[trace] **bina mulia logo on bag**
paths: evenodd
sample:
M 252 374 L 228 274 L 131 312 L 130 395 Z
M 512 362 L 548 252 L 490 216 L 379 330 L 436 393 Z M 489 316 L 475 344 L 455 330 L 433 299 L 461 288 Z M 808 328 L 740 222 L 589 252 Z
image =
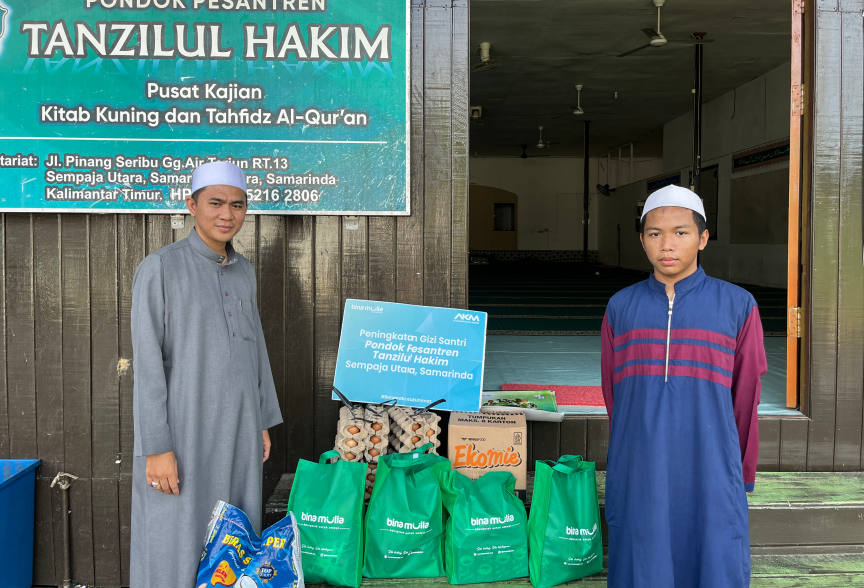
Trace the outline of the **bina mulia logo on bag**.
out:
M 598 527 L 596 522 L 591 530 L 567 526 L 566 529 L 566 534 L 568 535 L 588 537 L 592 537 L 596 534 Z
M 472 324 L 480 324 L 480 319 L 479 315 L 475 315 L 468 313 L 457 313 L 454 319 L 454 322 L 460 322 Z
M 429 529 L 429 521 L 421 521 L 417 523 L 413 523 L 404 521 L 400 521 L 392 519 L 388 517 L 387 520 L 387 526 L 401 529 L 418 530 Z
M 342 516 L 335 515 L 332 517 L 328 517 L 325 515 L 316 515 L 303 512 L 301 514 L 301 520 L 310 522 L 330 524 L 344 524 L 345 520 Z
M 505 524 L 514 521 L 514 515 L 508 514 L 503 517 L 487 517 L 471 518 L 471 525 L 474 526 L 488 525 Z

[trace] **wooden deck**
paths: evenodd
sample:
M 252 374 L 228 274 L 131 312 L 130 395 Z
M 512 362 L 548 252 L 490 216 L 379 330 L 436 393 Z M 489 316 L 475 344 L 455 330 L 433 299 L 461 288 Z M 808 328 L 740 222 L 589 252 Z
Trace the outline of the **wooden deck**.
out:
M 819 588 L 864 587 L 864 554 L 860 552 L 849 554 L 828 554 L 805 556 L 780 556 L 776 555 L 754 556 L 752 560 L 752 573 L 751 588 Z M 443 588 L 450 585 L 445 577 L 428 579 L 405 579 L 375 580 L 363 579 L 362 588 Z M 605 572 L 563 585 L 581 588 L 601 588 L 607 585 Z M 472 584 L 476 588 L 533 588 L 527 578 L 503 582 Z M 306 586 L 326 586 L 309 584 Z
M 748 494 L 752 561 L 752 588 L 817 588 L 864 587 L 864 472 L 837 473 L 767 472 L 758 474 L 754 493 Z M 284 516 L 293 479 L 293 474 L 285 474 L 265 506 L 265 525 L 269 526 Z M 448 586 L 446 578 L 425 579 L 364 580 L 362 588 L 434 588 Z M 604 520 L 603 530 L 604 542 L 608 532 L 605 523 L 605 472 L 597 472 L 598 495 Z M 574 586 L 597 587 L 606 586 L 606 565 L 604 571 L 594 576 L 569 584 Z M 493 584 L 495 588 L 531 588 L 528 578 Z M 530 509 L 533 486 L 533 473 L 529 473 L 526 507 Z M 474 584 L 479 588 L 492 588 L 492 584 Z
M 766 472 L 757 474 L 756 490 L 748 495 L 751 548 L 756 555 L 768 550 L 773 554 L 798 554 L 818 549 L 824 551 L 844 552 L 850 546 L 864 546 L 864 472 L 825 473 L 811 472 Z M 265 507 L 264 523 L 267 527 L 282 518 L 286 511 L 293 475 L 285 473 Z M 598 495 L 604 520 L 603 531 L 604 539 L 608 533 L 605 523 L 605 472 L 597 472 Z M 529 510 L 533 489 L 533 473 L 529 472 L 527 506 Z

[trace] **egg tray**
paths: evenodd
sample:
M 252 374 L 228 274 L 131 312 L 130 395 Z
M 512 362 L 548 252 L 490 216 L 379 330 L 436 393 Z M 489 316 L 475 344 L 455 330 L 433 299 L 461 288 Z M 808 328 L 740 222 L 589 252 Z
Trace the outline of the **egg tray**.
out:
M 365 428 L 364 413 L 362 409 L 356 408 L 352 411 L 344 406 L 340 408 L 339 419 L 337 425 L 337 437 L 340 435 L 346 438 L 352 438 L 356 440 L 365 440 L 367 436 Z M 355 434 L 348 430 L 355 426 L 358 430 Z
M 436 453 L 441 444 L 437 437 L 441 431 L 439 426 L 440 416 L 428 411 L 406 407 L 393 406 L 388 412 L 394 421 L 391 427 L 391 434 L 390 441 L 395 451 L 402 453 L 410 452 L 426 443 L 433 443 L 433 453 Z M 432 435 L 425 435 L 430 430 L 434 431 Z M 420 438 L 416 441 L 412 441 L 416 437 Z
M 367 467 L 367 475 L 364 481 L 365 483 L 365 490 L 364 499 L 368 501 L 371 497 L 371 493 L 374 486 L 376 468 Z
M 431 443 L 433 447 L 433 453 L 437 454 L 437 449 L 442 445 L 437 436 L 441 429 L 436 429 L 437 433 L 431 436 L 422 435 L 418 435 L 414 432 L 407 433 L 394 426 L 390 441 L 391 445 L 396 452 L 403 453 L 407 453 L 419 448 L 428 443 Z M 417 437 L 417 441 L 412 441 Z
M 389 437 L 391 425 L 389 416 L 386 407 L 382 405 L 371 405 L 366 405 L 364 416 L 365 421 L 364 424 L 369 436 L 378 436 L 384 438 Z M 376 425 L 381 428 L 375 429 Z
M 337 434 L 336 439 L 335 448 L 340 454 L 341 459 L 347 461 L 358 462 L 362 461 L 364 454 L 367 450 L 367 442 L 361 437 L 359 439 L 353 436 L 345 437 L 341 435 Z M 357 443 L 354 447 L 349 446 L 348 441 L 353 441 Z M 346 457 L 346 454 L 352 454 L 355 459 L 350 459 Z
M 389 437 L 391 428 L 389 418 L 385 407 L 381 405 L 367 405 L 365 411 L 364 419 L 368 422 L 364 422 L 366 435 L 367 449 L 365 455 L 368 462 L 375 463 L 381 455 L 386 455 L 389 451 Z M 368 450 L 373 448 L 377 451 L 378 455 L 371 455 Z M 378 443 L 373 442 L 373 438 L 378 438 Z M 375 425 L 380 427 L 376 430 Z

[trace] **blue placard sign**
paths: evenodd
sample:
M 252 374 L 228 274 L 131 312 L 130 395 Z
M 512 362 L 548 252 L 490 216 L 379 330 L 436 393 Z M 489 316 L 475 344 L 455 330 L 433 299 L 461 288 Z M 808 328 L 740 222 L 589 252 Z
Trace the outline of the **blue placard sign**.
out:
M 440 399 L 446 399 L 436 409 L 455 411 L 479 412 L 482 387 L 485 351 L 486 313 L 465 310 L 348 299 L 345 307 L 334 382 L 334 386 L 352 402 L 377 403 L 395 399 L 402 406 L 424 407 Z

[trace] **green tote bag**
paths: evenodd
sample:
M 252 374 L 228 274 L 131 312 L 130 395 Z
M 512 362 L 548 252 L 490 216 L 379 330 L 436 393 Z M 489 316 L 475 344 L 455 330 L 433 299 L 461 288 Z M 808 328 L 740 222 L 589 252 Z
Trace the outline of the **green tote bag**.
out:
M 365 554 L 363 575 L 369 578 L 420 578 L 444 576 L 443 557 L 444 519 L 441 494 L 436 476 L 451 469 L 450 461 L 438 455 L 422 453 L 433 446 L 426 444 L 412 452 L 388 454 L 379 459 L 374 486 L 367 509 L 365 531 Z
M 450 584 L 465 584 L 508 580 L 528 576 L 528 547 L 527 518 L 524 503 L 514 495 L 515 478 L 510 472 L 488 472 L 475 481 L 454 469 L 439 476 L 445 508 L 450 515 L 446 523 L 445 546 L 445 571 Z
M 288 509 L 296 518 L 300 536 L 302 567 L 305 581 L 309 583 L 326 583 L 336 586 L 358 587 L 362 579 L 363 545 L 363 505 L 366 464 L 338 460 L 334 463 L 327 463 L 329 459 L 340 456 L 337 450 L 322 453 L 318 463 L 303 460 L 299 461 L 288 502 Z
M 533 495 L 528 525 L 530 553 L 529 562 L 530 579 L 535 588 L 548 588 L 602 571 L 602 547 L 601 524 L 596 485 L 595 463 L 582 461 L 581 456 L 562 456 L 557 462 L 537 460 Z

